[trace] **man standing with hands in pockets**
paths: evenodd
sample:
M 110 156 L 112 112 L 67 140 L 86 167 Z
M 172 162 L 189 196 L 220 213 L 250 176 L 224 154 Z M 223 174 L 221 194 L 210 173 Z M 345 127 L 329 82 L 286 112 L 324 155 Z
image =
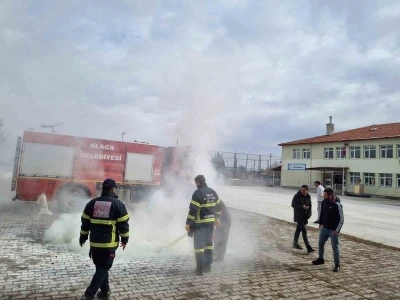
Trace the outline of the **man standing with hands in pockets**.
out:
M 339 234 L 344 222 L 344 218 L 343 209 L 339 199 L 331 188 L 327 188 L 324 192 L 324 201 L 322 202 L 321 213 L 319 220 L 320 227 L 319 244 L 319 258 L 311 263 L 315 265 L 319 265 L 324 264 L 324 247 L 326 242 L 330 237 L 333 251 L 335 266 L 333 272 L 340 272 L 340 263 L 339 240 Z

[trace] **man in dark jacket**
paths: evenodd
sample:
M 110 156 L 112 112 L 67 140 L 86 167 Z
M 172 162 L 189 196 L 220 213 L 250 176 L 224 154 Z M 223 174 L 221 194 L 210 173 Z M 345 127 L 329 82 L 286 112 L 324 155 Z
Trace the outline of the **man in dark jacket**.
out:
M 223 261 L 226 251 L 229 234 L 231 223 L 231 218 L 229 213 L 223 201 L 221 199 L 221 215 L 219 219 L 220 223 L 220 225 L 215 229 L 214 238 L 214 261 Z
M 294 195 L 291 206 L 293 207 L 294 211 L 294 220 L 297 224 L 296 230 L 294 235 L 293 248 L 302 250 L 302 247 L 298 243 L 298 241 L 301 231 L 303 238 L 308 254 L 315 251 L 311 246 L 308 240 L 307 233 L 306 224 L 308 224 L 308 220 L 311 216 L 312 207 L 311 198 L 308 192 L 308 185 L 302 185 L 300 190 Z
M 89 286 L 81 300 L 92 300 L 99 289 L 101 290 L 97 295 L 99 299 L 109 299 L 110 295 L 108 272 L 112 266 L 115 256 L 115 251 L 118 248 L 121 236 L 121 246 L 124 250 L 129 238 L 129 216 L 125 206 L 114 193 L 114 189 L 118 187 L 113 179 L 106 179 L 103 183 L 101 196 L 88 202 L 85 208 L 81 218 L 82 223 L 79 242 L 82 247 L 88 238 L 90 232 L 90 250 L 89 255 L 92 259 L 96 267 L 96 271 Z
M 339 197 L 336 196 L 331 188 L 324 189 L 324 199 L 322 203 L 320 216 L 319 221 L 320 228 L 319 243 L 319 258 L 311 263 L 317 265 L 324 264 L 324 247 L 326 242 L 330 237 L 333 251 L 335 265 L 334 272 L 340 272 L 340 262 L 339 239 L 339 234 L 344 222 L 344 218 L 343 209 Z
M 198 189 L 193 193 L 189 208 L 186 224 L 186 229 L 189 234 L 193 233 L 194 241 L 194 247 L 197 267 L 196 272 L 197 275 L 203 275 L 203 272 L 211 272 L 211 265 L 213 261 L 213 243 L 212 239 L 214 227 L 219 225 L 219 217 L 221 213 L 221 207 L 220 200 L 216 192 L 207 186 L 205 178 L 203 175 L 198 175 L 195 179 L 195 183 Z

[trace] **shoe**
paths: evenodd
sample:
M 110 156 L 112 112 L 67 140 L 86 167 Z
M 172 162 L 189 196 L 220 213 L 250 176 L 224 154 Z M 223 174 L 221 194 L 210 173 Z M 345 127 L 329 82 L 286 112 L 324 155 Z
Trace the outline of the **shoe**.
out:
M 315 252 L 315 248 L 314 250 L 312 247 L 308 247 L 310 248 L 307 248 L 307 253 L 309 254 Z
M 110 294 L 110 290 L 109 290 L 106 292 L 101 291 L 97 293 L 97 297 L 102 300 L 109 300 Z
M 211 271 L 211 265 L 205 265 L 203 268 L 203 272 L 206 273 L 212 272 Z
M 318 219 L 317 221 L 313 222 L 314 224 L 318 224 L 319 223 Z
M 298 244 L 293 244 L 293 248 L 295 249 L 302 250 L 303 248 Z
M 333 269 L 333 272 L 339 272 L 340 270 L 340 266 L 338 265 L 334 267 L 336 268 Z
M 80 300 L 94 300 L 94 297 L 89 296 L 85 295 L 81 297 Z
M 320 265 L 324 264 L 324 259 L 319 258 L 316 260 L 312 261 L 312 264 L 315 265 Z

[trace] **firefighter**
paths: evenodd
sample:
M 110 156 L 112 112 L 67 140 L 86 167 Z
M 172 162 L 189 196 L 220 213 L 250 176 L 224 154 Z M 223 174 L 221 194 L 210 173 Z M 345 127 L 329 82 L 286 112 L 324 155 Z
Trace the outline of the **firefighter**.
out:
M 214 261 L 223 261 L 226 251 L 229 234 L 231 223 L 231 218 L 229 213 L 223 201 L 221 199 L 221 215 L 219 219 L 220 223 L 220 225 L 215 229 L 214 240 Z
M 95 265 L 96 271 L 93 277 L 90 285 L 86 290 L 84 295 L 80 300 L 89 300 L 94 299 L 96 292 L 99 299 L 109 299 L 110 295 L 108 272 L 112 266 L 115 256 L 116 249 L 118 248 L 121 236 L 121 246 L 124 251 L 129 239 L 129 216 L 125 206 L 118 198 L 114 191 L 117 186 L 115 181 L 111 179 L 106 179 L 103 183 L 101 196 L 92 200 L 87 203 L 81 218 L 82 223 L 79 241 L 81 248 L 86 241 L 90 231 L 90 249 L 89 256 Z M 97 293 L 100 288 L 101 291 Z
M 189 212 L 186 223 L 186 229 L 191 237 L 193 234 L 194 242 L 194 246 L 196 261 L 196 275 L 203 275 L 203 272 L 210 272 L 213 259 L 212 251 L 213 247 L 213 241 L 212 241 L 214 226 L 219 226 L 219 217 L 221 210 L 220 200 L 216 192 L 207 186 L 205 178 L 203 175 L 198 175 L 195 179 L 195 183 L 198 189 L 193 193 L 189 208 Z

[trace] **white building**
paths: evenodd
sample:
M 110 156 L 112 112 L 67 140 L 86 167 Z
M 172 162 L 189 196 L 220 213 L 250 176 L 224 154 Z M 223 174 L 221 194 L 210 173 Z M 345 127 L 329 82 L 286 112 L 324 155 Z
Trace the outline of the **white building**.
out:
M 375 195 L 393 197 L 400 197 L 400 123 L 374 125 L 335 133 L 331 116 L 330 123 L 326 124 L 327 131 L 326 135 L 303 139 L 280 144 L 282 148 L 282 162 L 281 185 L 288 187 L 298 187 L 306 183 L 312 188 L 314 181 L 319 180 L 326 187 L 331 187 L 339 193 L 350 193 Z

